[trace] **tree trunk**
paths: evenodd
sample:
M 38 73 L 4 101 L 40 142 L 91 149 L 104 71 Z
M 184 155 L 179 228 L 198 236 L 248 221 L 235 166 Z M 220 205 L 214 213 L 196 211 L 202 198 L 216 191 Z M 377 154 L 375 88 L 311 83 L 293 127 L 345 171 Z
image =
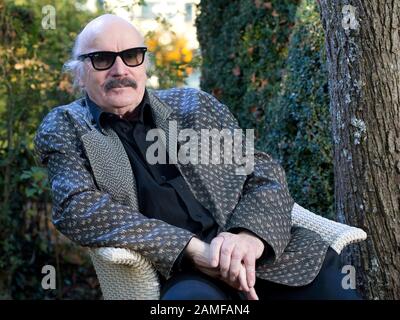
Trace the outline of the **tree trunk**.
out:
M 333 122 L 332 134 L 334 143 L 335 207 L 339 221 L 363 228 L 369 234 L 366 242 L 350 246 L 349 262 L 356 267 L 357 287 L 367 299 L 400 299 L 400 126 L 400 1 L 394 0 L 320 0 L 321 17 L 325 33 L 325 39 L 329 75 L 330 109 Z

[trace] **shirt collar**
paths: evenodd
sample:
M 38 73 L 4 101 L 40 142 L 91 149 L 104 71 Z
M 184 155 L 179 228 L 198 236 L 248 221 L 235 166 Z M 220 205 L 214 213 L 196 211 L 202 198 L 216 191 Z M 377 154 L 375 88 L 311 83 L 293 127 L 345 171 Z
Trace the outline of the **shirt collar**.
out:
M 138 121 L 144 124 L 151 124 L 153 120 L 150 105 L 150 101 L 147 90 L 145 90 L 144 96 L 141 102 L 135 109 L 133 114 L 127 120 L 131 122 Z M 85 98 L 91 114 L 95 122 L 99 128 L 104 129 L 104 121 L 107 116 L 116 116 L 109 112 L 105 111 L 97 105 L 94 101 L 90 99 L 87 93 Z

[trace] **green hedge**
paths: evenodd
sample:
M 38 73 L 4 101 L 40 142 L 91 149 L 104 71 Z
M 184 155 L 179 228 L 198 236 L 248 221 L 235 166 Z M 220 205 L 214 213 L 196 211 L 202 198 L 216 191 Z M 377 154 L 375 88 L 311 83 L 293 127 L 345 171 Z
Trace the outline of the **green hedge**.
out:
M 281 89 L 276 99 L 272 102 L 268 111 L 269 117 L 268 125 L 271 129 L 266 133 L 263 145 L 278 157 L 288 172 L 288 180 L 290 188 L 299 203 L 327 217 L 333 218 L 333 159 L 331 137 L 331 127 L 326 63 L 323 32 L 315 2 L 311 0 L 306 0 L 298 7 L 296 24 L 289 42 L 289 54 L 286 63 L 286 72 L 283 78 Z
M 201 86 L 203 90 L 210 92 L 230 107 L 243 128 L 256 128 L 256 146 L 269 153 L 281 162 L 287 172 L 289 187 L 296 202 L 324 216 L 333 217 L 333 174 L 328 91 L 324 52 L 323 32 L 316 2 L 312 0 L 296 1 L 227 1 L 203 0 L 200 4 L 200 14 L 197 20 L 198 36 L 202 52 L 203 60 Z
M 256 128 L 256 137 L 259 137 L 264 129 L 264 112 L 269 101 L 274 96 L 281 78 L 284 62 L 287 55 L 287 44 L 291 29 L 293 26 L 297 1 L 292 0 L 274 1 L 264 3 L 260 1 L 247 1 L 203 0 L 200 4 L 201 12 L 197 19 L 198 38 L 200 43 L 203 62 L 201 84 L 202 89 L 212 93 L 223 102 L 228 105 L 237 117 L 242 128 Z
M 39 124 L 52 107 L 67 103 L 73 99 L 68 90 L 61 74 L 62 65 L 69 57 L 70 49 L 77 33 L 94 15 L 84 11 L 78 11 L 69 0 L 52 1 L 42 0 L 17 2 L 0 0 L 0 160 L 0 246 L 0 299 L 47 299 L 58 298 L 93 299 L 101 296 L 93 267 L 88 258 L 81 249 L 67 241 L 57 233 L 51 223 L 50 197 L 46 171 L 36 163 L 33 152 L 33 137 Z M 57 282 L 57 290 L 44 290 L 41 285 L 43 275 L 41 272 L 44 265 L 52 265 L 56 268 Z M 54 6 L 56 13 L 56 29 L 43 29 L 41 24 L 43 16 L 42 8 L 49 4 Z

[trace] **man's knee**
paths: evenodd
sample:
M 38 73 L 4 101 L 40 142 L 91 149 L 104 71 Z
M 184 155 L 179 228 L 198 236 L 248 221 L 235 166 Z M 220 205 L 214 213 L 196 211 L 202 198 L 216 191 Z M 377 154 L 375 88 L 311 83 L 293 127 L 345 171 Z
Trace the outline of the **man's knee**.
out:
M 161 290 L 161 300 L 231 300 L 230 294 L 216 284 L 210 281 L 203 279 L 198 278 L 194 279 L 185 279 L 173 280 L 165 285 Z

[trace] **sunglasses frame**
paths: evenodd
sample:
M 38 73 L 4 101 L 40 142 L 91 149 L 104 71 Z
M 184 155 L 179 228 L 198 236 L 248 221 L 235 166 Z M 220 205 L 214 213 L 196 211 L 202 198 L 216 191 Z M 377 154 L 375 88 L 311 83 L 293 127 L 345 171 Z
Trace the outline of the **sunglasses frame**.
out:
M 144 63 L 145 58 L 145 54 L 147 51 L 147 47 L 133 47 L 135 48 L 130 48 L 119 52 L 107 51 L 98 51 L 85 54 L 82 54 L 78 56 L 78 60 L 82 61 L 86 59 L 86 58 L 90 58 L 91 62 L 92 65 L 95 70 L 102 71 L 110 69 L 114 64 L 117 57 L 118 55 L 127 67 L 136 67 Z M 96 68 L 93 61 L 93 57 L 98 54 L 103 54 L 101 53 L 112 54 L 113 56 L 113 60 L 110 66 L 106 68 Z M 142 51 L 143 55 L 143 58 L 140 64 L 130 65 L 124 60 L 123 55 L 126 52 L 131 50 L 133 50 Z

